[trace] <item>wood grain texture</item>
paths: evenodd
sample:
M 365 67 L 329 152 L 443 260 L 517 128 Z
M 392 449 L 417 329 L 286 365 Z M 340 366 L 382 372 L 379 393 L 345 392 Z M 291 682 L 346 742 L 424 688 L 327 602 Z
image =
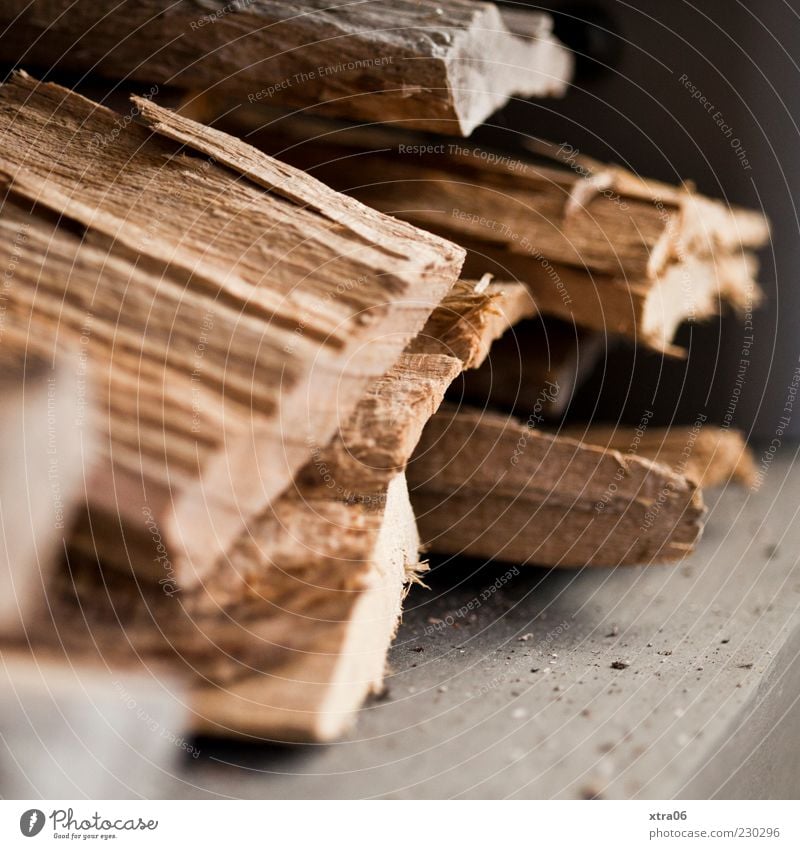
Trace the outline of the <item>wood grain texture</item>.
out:
M 764 245 L 769 236 L 768 224 L 762 215 L 701 196 L 688 185 L 677 187 L 643 179 L 621 169 L 577 160 L 555 161 L 531 155 L 490 150 L 454 141 L 437 142 L 384 129 L 348 128 L 295 117 L 265 116 L 245 107 L 220 114 L 224 104 L 206 103 L 204 120 L 217 121 L 261 148 L 305 169 L 329 184 L 381 210 L 443 235 L 469 249 L 464 274 L 477 279 L 487 272 L 502 280 L 518 280 L 529 286 L 539 311 L 588 329 L 622 336 L 655 350 L 677 355 L 684 353 L 671 343 L 678 326 L 687 319 L 698 321 L 718 314 L 727 305 L 741 311 L 755 309 L 761 297 L 752 250 Z
M 392 364 L 457 278 L 464 254 L 459 248 L 341 197 L 306 175 L 155 106 L 141 105 L 152 131 L 63 89 L 16 74 L 0 88 L 0 169 L 9 188 L 0 223 L 9 237 L 1 251 L 18 253 L 17 284 L 9 288 L 8 314 L 63 337 L 86 338 L 91 369 L 104 405 L 96 420 L 103 438 L 82 539 L 94 539 L 104 561 L 127 560 L 130 551 L 143 571 L 163 578 L 162 541 L 179 582 L 201 577 L 254 513 L 280 494 L 308 458 L 307 439 L 324 445 L 353 408 L 366 387 Z
M 409 466 L 408 475 L 421 538 L 431 551 L 524 563 L 564 567 L 636 565 L 678 560 L 692 550 L 702 530 L 704 508 L 700 492 L 692 481 L 659 464 L 580 443 L 573 439 L 545 434 L 505 416 L 446 406 L 431 420 Z
M 561 435 L 568 436 L 588 444 L 646 458 L 668 466 L 677 472 L 690 478 L 703 488 L 718 486 L 733 482 L 751 486 L 757 482 L 757 473 L 753 457 L 740 432 L 705 424 L 701 427 L 683 426 L 634 428 L 622 426 L 593 424 L 588 426 L 574 425 L 560 431 Z
M 764 215 L 700 195 L 688 183 L 678 187 L 646 179 L 620 168 L 564 159 L 543 158 L 521 151 L 494 150 L 455 140 L 439 141 L 386 128 L 354 128 L 297 116 L 262 115 L 247 107 L 228 109 L 212 99 L 207 105 L 205 118 L 248 138 L 248 142 L 308 169 L 325 182 L 374 206 L 437 231 L 446 230 L 466 240 L 474 238 L 494 247 L 629 280 L 653 281 L 670 265 L 692 257 L 708 257 L 763 246 L 770 235 Z
M 433 312 L 420 333 L 412 342 L 410 348 L 414 353 L 438 353 L 460 360 L 467 371 L 477 369 L 484 363 L 496 341 L 520 322 L 537 314 L 537 309 L 528 288 L 517 282 L 491 282 L 488 277 L 480 281 L 460 281 Z
M 463 370 L 476 368 L 486 356 L 493 341 L 534 309 L 527 289 L 518 284 L 460 281 L 433 312 L 422 330 L 408 346 L 396 364 L 365 393 L 352 416 L 327 447 L 311 446 L 312 459 L 296 476 L 294 490 L 297 497 L 303 499 L 320 493 L 343 500 L 380 498 L 391 477 L 404 470 L 425 425 L 441 403 L 448 387 Z
M 327 741 L 341 735 L 368 694 L 380 691 L 388 647 L 398 623 L 404 592 L 418 570 L 419 539 L 403 472 L 423 428 L 440 403 L 446 388 L 467 362 L 474 362 L 503 324 L 527 309 L 517 289 L 462 283 L 438 308 L 419 347 L 429 348 L 434 326 L 447 339 L 458 339 L 464 361 L 442 353 L 419 351 L 414 341 L 389 372 L 371 385 L 346 425 L 326 447 L 310 446 L 311 459 L 298 475 L 293 486 L 252 521 L 200 587 L 182 588 L 168 582 L 143 584 L 131 573 L 100 571 L 92 558 L 76 557 L 54 583 L 50 596 L 51 625 L 35 634 L 38 648 L 52 651 L 57 644 L 71 658 L 91 658 L 100 650 L 104 661 L 115 669 L 135 671 L 144 665 L 181 674 L 190 690 L 189 730 L 283 741 Z
M 552 37 L 550 17 L 545 14 L 518 12 L 505 21 L 495 4 L 462 0 L 443 0 L 434 6 L 412 0 L 348 2 L 341 0 L 256 0 L 241 4 L 212 0 L 113 2 L 73 3 L 68 0 L 10 0 L 2 5 L 0 20 L 12 26 L 3 40 L 0 55 L 5 62 L 99 73 L 111 77 L 222 93 L 245 102 L 299 106 L 350 119 L 402 122 L 406 126 L 467 135 L 512 96 L 563 96 L 572 72 L 572 55 Z

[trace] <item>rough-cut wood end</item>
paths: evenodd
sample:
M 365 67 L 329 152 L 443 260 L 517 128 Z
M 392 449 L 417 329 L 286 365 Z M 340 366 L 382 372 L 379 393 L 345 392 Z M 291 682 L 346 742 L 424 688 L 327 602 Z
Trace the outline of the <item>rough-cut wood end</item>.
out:
M 431 315 L 423 329 L 411 344 L 410 350 L 416 353 L 442 354 L 461 360 L 465 369 L 476 369 L 484 362 L 494 342 L 518 322 L 536 315 L 537 309 L 530 293 L 523 284 L 516 282 L 490 282 L 489 277 L 479 281 L 460 281 Z
M 292 562 L 280 561 L 286 576 L 269 590 L 275 617 L 280 617 L 280 630 L 266 622 L 265 634 L 257 622 L 250 625 L 252 640 L 271 639 L 300 645 L 283 651 L 281 664 L 251 671 L 231 681 L 208 686 L 199 681 L 191 693 L 194 730 L 229 735 L 248 735 L 286 741 L 325 742 L 339 737 L 354 720 L 355 713 L 369 694 L 381 691 L 387 647 L 397 627 L 404 586 L 416 566 L 419 543 L 404 476 L 398 474 L 386 490 L 385 503 L 374 508 L 330 503 L 315 513 L 294 516 L 293 530 L 301 532 L 315 551 L 309 553 L 319 567 L 327 562 L 333 569 L 351 571 L 351 581 L 339 590 L 303 585 L 301 575 L 292 580 Z M 314 634 L 313 640 L 290 638 L 291 631 L 305 630 Z M 369 534 L 368 548 L 360 538 L 356 550 L 347 550 L 347 542 Z M 331 581 L 322 570 L 307 577 L 325 584 Z M 355 510 L 362 511 L 361 529 L 353 522 Z

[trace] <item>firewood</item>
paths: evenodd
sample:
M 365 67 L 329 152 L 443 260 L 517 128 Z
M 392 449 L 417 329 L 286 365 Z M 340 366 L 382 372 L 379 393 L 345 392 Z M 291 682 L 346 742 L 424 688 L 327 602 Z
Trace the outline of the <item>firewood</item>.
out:
M 596 333 L 626 338 L 644 347 L 676 357 L 684 357 L 686 351 L 672 342 L 678 328 L 685 320 L 700 321 L 719 315 L 726 304 L 737 311 L 753 310 L 760 303 L 762 294 L 755 280 L 758 268 L 756 258 L 750 252 L 730 253 L 719 252 L 712 257 L 688 257 L 685 261 L 672 263 L 650 279 L 628 278 L 588 272 L 569 265 L 552 263 L 540 256 L 522 254 L 465 239 L 460 240 L 469 251 L 464 268 L 467 274 L 490 273 L 508 279 L 524 281 L 529 287 L 539 312 Z
M 437 409 L 447 388 L 464 369 L 473 369 L 482 363 L 493 341 L 534 309 L 527 289 L 517 284 L 460 281 L 431 315 L 426 325 L 387 374 L 373 383 L 338 436 L 326 447 L 311 446 L 312 460 L 296 475 L 295 488 L 300 499 L 320 491 L 344 499 L 381 497 L 382 489 L 395 474 L 404 470 L 424 426 Z
M 448 386 L 461 369 L 476 361 L 499 330 L 525 313 L 528 296 L 515 288 L 462 282 L 437 308 L 420 336 L 412 342 L 398 363 L 366 393 L 347 425 L 324 451 L 314 452 L 312 461 L 299 473 L 296 482 L 249 536 L 244 536 L 230 559 L 243 583 L 231 592 L 229 580 L 216 586 L 222 596 L 216 600 L 237 624 L 249 618 L 236 607 L 249 602 L 256 634 L 263 628 L 280 651 L 253 666 L 260 671 L 224 688 L 202 686 L 195 692 L 199 727 L 217 733 L 249 733 L 284 740 L 328 740 L 340 735 L 368 693 L 381 691 L 386 654 L 398 623 L 404 591 L 421 568 L 418 561 L 419 540 L 403 471 L 424 427 L 439 405 Z M 430 351 L 435 327 L 446 340 L 460 339 L 461 359 Z M 217 624 L 208 623 L 215 641 L 220 633 Z M 237 658 L 248 649 L 244 644 L 231 653 Z
M 620 335 L 661 352 L 682 356 L 683 352 L 671 343 L 680 322 L 688 319 L 697 321 L 716 315 L 726 303 L 738 310 L 753 310 L 762 295 L 754 279 L 758 267 L 751 251 L 765 244 L 770 232 L 763 215 L 698 195 L 689 185 L 675 187 L 639 178 L 619 168 L 545 162 L 528 155 L 489 150 L 457 141 L 436 142 L 383 129 L 344 128 L 316 121 L 275 117 L 259 127 L 257 113 L 244 108 L 227 112 L 220 120 L 227 129 L 374 207 L 444 236 L 469 249 L 464 274 L 475 278 L 489 272 L 499 279 L 518 280 L 529 286 L 539 311 L 591 330 Z M 213 120 L 223 104 L 210 105 L 206 119 Z
M 78 536 L 108 563 L 133 561 L 153 578 L 175 577 L 181 584 L 202 578 L 241 530 L 245 521 L 279 495 L 308 458 L 307 441 L 325 445 L 372 381 L 387 370 L 457 278 L 464 254 L 459 248 L 338 195 L 309 176 L 253 150 L 245 144 L 146 102 L 137 105 L 150 130 L 59 87 L 16 74 L 0 88 L 0 168 L 8 188 L 0 225 L 7 235 L 2 252 L 11 252 L 16 233 L 27 234 L 18 247 L 17 284 L 8 291 L 8 312 L 49 332 L 77 339 L 83 334 L 98 398 L 105 406 L 97 416 L 100 461 L 89 484 L 90 511 Z
M 142 0 L 133 4 L 99 0 L 90 4 L 56 0 L 10 0 L 3 4 L 0 19 L 6 28 L 0 56 L 4 61 L 104 74 L 108 77 L 224 93 L 243 102 L 312 107 L 335 116 L 371 121 L 401 121 L 405 126 L 467 135 L 512 96 L 563 96 L 572 72 L 572 55 L 553 37 L 549 15 L 518 11 L 505 18 L 494 4 L 464 0 L 441 0 L 434 8 L 417 0 L 352 4 L 315 0 L 233 3 L 217 0 L 175 3 L 170 0 Z
M 0 480 L 0 633 L 22 632 L 43 602 L 44 590 L 57 557 L 61 556 L 77 504 L 82 497 L 84 469 L 92 460 L 93 437 L 85 415 L 91 402 L 83 376 L 78 352 L 59 348 L 29 335 L 20 328 L 9 326 L 9 317 L 4 312 L 0 320 L 0 450 L 2 454 L 2 473 Z M 16 285 L 13 263 L 4 279 L 4 291 Z
M 509 328 L 536 315 L 537 310 L 528 288 L 517 282 L 490 282 L 487 277 L 478 282 L 460 281 L 432 314 L 423 329 L 413 341 L 411 348 L 415 353 L 440 353 L 461 360 L 464 369 L 474 370 L 483 364 L 497 340 L 501 339 Z
M 419 542 L 403 469 L 423 427 L 440 402 L 449 383 L 467 363 L 477 363 L 494 335 L 528 309 L 529 296 L 519 288 L 463 282 L 446 298 L 428 322 L 426 332 L 412 342 L 389 373 L 373 383 L 338 436 L 323 448 L 310 447 L 311 459 L 288 490 L 253 521 L 201 587 L 143 585 L 121 571 L 105 574 L 100 584 L 95 563 L 84 557 L 72 558 L 70 571 L 61 575 L 49 596 L 54 628 L 38 634 L 39 648 L 63 646 L 71 657 L 88 658 L 101 647 L 104 662 L 114 669 L 135 670 L 143 662 L 182 671 L 191 692 L 191 728 L 211 733 L 281 740 L 320 741 L 340 736 L 367 695 L 382 687 L 386 653 L 399 618 L 402 597 L 417 571 Z M 434 327 L 461 352 L 464 360 L 432 351 Z
M 635 565 L 675 561 L 691 551 L 700 536 L 704 511 L 702 497 L 694 482 L 657 463 L 541 432 L 513 419 L 489 413 L 446 406 L 429 422 L 407 471 L 421 538 L 430 551 L 533 564 L 566 567 Z
M 717 427 L 700 421 L 694 426 L 677 425 L 668 427 L 650 427 L 646 417 L 640 427 L 592 424 L 587 426 L 573 425 L 559 431 L 560 435 L 569 436 L 585 443 L 619 451 L 624 454 L 640 456 L 668 466 L 677 472 L 690 478 L 703 488 L 718 486 L 733 481 L 749 486 L 756 482 L 757 474 L 752 456 L 742 436 L 738 431 Z

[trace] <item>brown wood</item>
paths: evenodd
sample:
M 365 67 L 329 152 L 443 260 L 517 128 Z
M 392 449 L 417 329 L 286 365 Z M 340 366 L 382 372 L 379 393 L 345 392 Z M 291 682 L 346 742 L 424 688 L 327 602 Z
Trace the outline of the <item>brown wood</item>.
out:
M 385 128 L 352 128 L 299 116 L 273 116 L 268 122 L 248 107 L 230 109 L 212 99 L 204 115 L 278 157 L 307 168 L 328 184 L 357 196 L 368 204 L 431 229 L 451 233 L 457 241 L 475 239 L 492 247 L 629 280 L 652 281 L 672 265 L 693 257 L 712 257 L 764 245 L 770 229 L 762 214 L 700 195 L 688 184 L 678 187 L 646 179 L 620 168 L 566 158 L 555 161 L 520 152 L 496 150 L 456 140 L 434 140 Z
M 420 340 L 415 340 L 385 376 L 374 382 L 339 435 L 326 447 L 309 446 L 312 459 L 298 475 L 295 484 L 253 521 L 201 587 L 143 584 L 120 571 L 99 576 L 96 563 L 85 557 L 73 558 L 69 575 L 61 574 L 50 595 L 54 626 L 38 633 L 39 648 L 62 646 L 70 658 L 91 658 L 100 646 L 104 661 L 114 669 L 136 670 L 142 662 L 182 673 L 190 689 L 191 729 L 210 733 L 282 740 L 321 741 L 340 736 L 367 695 L 380 690 L 388 647 L 397 624 L 405 589 L 422 568 L 418 561 L 419 542 L 403 471 L 424 424 L 439 404 L 449 383 L 468 362 L 477 362 L 501 327 L 527 311 L 528 295 L 517 288 L 463 282 L 440 305 Z M 431 351 L 434 326 L 463 353 L 464 360 Z
M 305 168 L 325 182 L 381 210 L 451 239 L 469 249 L 464 274 L 477 278 L 487 273 L 528 284 L 539 311 L 590 330 L 622 336 L 659 351 L 683 355 L 671 342 L 682 320 L 700 320 L 718 314 L 725 305 L 750 312 L 762 297 L 755 279 L 757 265 L 751 251 L 766 243 L 770 228 L 762 215 L 701 196 L 689 186 L 676 187 L 642 179 L 624 170 L 570 159 L 561 162 L 485 149 L 453 140 L 438 142 L 381 129 L 343 128 L 325 122 L 273 116 L 267 120 L 247 108 L 224 110 L 222 102 L 206 104 L 205 120 L 219 119 L 222 125 L 282 159 Z
M 17 282 L 8 292 L 8 314 L 66 338 L 87 337 L 86 347 L 102 407 L 97 417 L 100 459 L 89 488 L 91 511 L 79 536 L 108 562 L 129 560 L 155 578 L 189 582 L 203 576 L 239 532 L 247 518 L 279 495 L 308 457 L 308 441 L 325 445 L 371 381 L 386 371 L 457 278 L 464 253 L 459 248 L 336 194 L 310 177 L 223 135 L 148 103 L 139 106 L 154 129 L 122 122 L 119 116 L 64 89 L 17 74 L 0 88 L 0 167 L 9 191 L 0 222 L 5 232 L 3 255 L 18 249 Z M 12 247 L 19 232 L 28 234 L 18 248 Z
M 738 311 L 750 311 L 759 305 L 762 295 L 755 280 L 757 262 L 751 253 L 722 253 L 706 258 L 690 257 L 684 262 L 671 264 L 650 280 L 628 279 L 589 273 L 568 265 L 558 265 L 542 259 L 485 245 L 464 239 L 462 244 L 470 250 L 464 268 L 466 274 L 490 273 L 509 279 L 523 281 L 530 288 L 537 307 L 541 313 L 605 336 L 622 337 L 638 345 L 674 356 L 685 357 L 685 351 L 671 342 L 680 324 L 687 320 L 700 321 L 719 315 L 727 305 Z
M 68 0 L 6 0 L 0 11 L 0 21 L 8 28 L 1 43 L 0 58 L 9 63 L 85 71 L 117 78 L 223 93 L 247 103 L 299 106 L 346 118 L 373 121 L 397 121 L 406 126 L 466 136 L 512 96 L 563 96 L 572 71 L 572 56 L 552 35 L 549 15 L 518 11 L 506 20 L 494 4 L 461 0 L 442 0 L 434 6 L 414 0 L 380 0 L 355 4 L 341 0 L 257 0 L 240 4 L 216 0 L 139 0 L 135 4 L 104 0 L 79 4 Z
M 487 281 L 460 281 L 431 315 L 422 331 L 409 345 L 397 363 L 368 389 L 348 422 L 341 428 L 337 437 L 327 446 L 310 445 L 312 459 L 296 476 L 294 488 L 298 497 L 306 498 L 315 493 L 346 500 L 380 497 L 389 480 L 404 469 L 426 423 L 441 403 L 445 390 L 464 369 L 474 369 L 483 362 L 493 341 L 534 310 L 527 289 L 517 284 L 491 283 Z
M 707 424 L 696 426 L 649 427 L 645 418 L 644 425 L 637 428 L 611 425 L 573 425 L 559 433 L 599 447 L 617 450 L 626 455 L 635 455 L 661 463 L 690 478 L 703 488 L 718 486 L 733 481 L 750 486 L 757 482 L 757 474 L 753 457 L 740 432 Z
M 490 413 L 446 406 L 429 422 L 407 472 L 422 542 L 435 552 L 560 567 L 639 565 L 678 560 L 692 550 L 702 530 L 704 508 L 700 492 L 692 481 L 660 464 L 544 433 L 512 419 Z
M 416 353 L 438 353 L 457 358 L 466 370 L 475 370 L 484 363 L 495 343 L 511 328 L 538 313 L 528 288 L 517 282 L 491 282 L 487 277 L 479 281 L 460 281 L 431 315 L 423 329 L 412 342 L 411 349 Z

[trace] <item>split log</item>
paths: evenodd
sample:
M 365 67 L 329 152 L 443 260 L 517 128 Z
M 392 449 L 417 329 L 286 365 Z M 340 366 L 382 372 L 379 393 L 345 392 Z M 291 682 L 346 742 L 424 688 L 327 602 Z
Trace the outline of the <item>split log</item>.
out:
M 63 646 L 71 657 L 91 657 L 100 645 L 105 663 L 115 669 L 135 669 L 143 662 L 183 671 L 191 692 L 191 723 L 194 730 L 275 740 L 323 741 L 340 736 L 367 695 L 380 689 L 388 647 L 398 621 L 403 595 L 418 569 L 418 538 L 403 471 L 425 422 L 436 409 L 449 383 L 469 361 L 475 363 L 504 323 L 525 312 L 526 293 L 513 287 L 460 283 L 429 320 L 427 333 L 412 343 L 389 373 L 371 386 L 348 423 L 328 446 L 315 451 L 293 486 L 250 525 L 201 588 L 143 585 L 124 573 L 106 573 L 99 583 L 96 562 L 73 557 L 69 574 L 63 574 L 51 594 L 53 629 L 38 636 L 42 644 Z M 463 352 L 464 360 L 431 351 L 433 327 Z
M 8 314 L 0 317 L 0 450 L 2 454 L 2 473 L 0 481 L 0 631 L 5 634 L 23 632 L 44 601 L 44 588 L 48 582 L 57 558 L 61 556 L 76 507 L 83 496 L 84 470 L 91 463 L 94 440 L 85 417 L 90 402 L 79 356 L 75 351 L 64 351 L 37 338 L 31 338 L 20 328 L 8 326 Z M 4 281 L 4 291 L 14 285 L 14 265 L 9 265 Z
M 478 411 L 445 407 L 429 423 L 407 471 L 421 538 L 431 551 L 524 563 L 566 567 L 635 565 L 674 561 L 690 553 L 701 533 L 704 508 L 700 492 L 692 481 L 660 464 L 587 445 L 572 439 L 544 434 L 513 419 Z
M 725 304 L 740 312 L 753 310 L 763 297 L 755 280 L 758 268 L 756 258 L 750 252 L 722 253 L 703 258 L 693 257 L 668 265 L 650 279 L 627 278 L 588 272 L 569 265 L 555 264 L 533 251 L 529 256 L 462 238 L 463 246 L 469 250 L 464 269 L 466 274 L 491 273 L 502 278 L 523 281 L 528 284 L 539 312 L 601 335 L 622 337 L 647 348 L 673 356 L 684 357 L 686 352 L 671 342 L 683 321 L 702 321 L 720 314 Z
M 703 488 L 718 486 L 734 481 L 751 487 L 758 479 L 753 458 L 741 434 L 737 431 L 718 427 L 699 421 L 693 426 L 650 427 L 644 418 L 645 425 L 636 428 L 612 425 L 574 425 L 559 431 L 559 435 L 571 437 L 585 443 L 619 451 L 624 454 L 640 456 L 667 466 L 680 474 L 690 478 Z
M 527 155 L 489 150 L 455 141 L 436 142 L 380 129 L 350 129 L 315 121 L 274 117 L 265 124 L 254 112 L 245 108 L 228 112 L 219 120 L 225 128 L 371 206 L 447 237 L 469 249 L 464 273 L 475 278 L 488 272 L 499 279 L 523 281 L 530 288 L 539 311 L 591 330 L 624 336 L 653 349 L 681 356 L 682 351 L 671 344 L 680 322 L 715 316 L 726 303 L 739 310 L 753 310 L 762 296 L 754 278 L 758 267 L 751 251 L 764 245 L 770 233 L 764 216 L 698 195 L 688 184 L 679 188 L 639 178 L 621 169 L 568 161 L 557 164 Z M 213 121 L 223 105 L 208 103 L 205 118 Z
M 17 73 L 0 88 L 0 168 L 8 188 L 0 223 L 7 236 L 0 251 L 17 257 L 15 285 L 7 290 L 8 313 L 40 327 L 42 333 L 85 339 L 91 372 L 105 406 L 98 415 L 100 461 L 89 487 L 90 512 L 76 538 L 109 563 L 131 559 L 153 577 L 187 583 L 202 577 L 241 530 L 245 521 L 281 493 L 308 458 L 307 441 L 325 445 L 371 382 L 388 369 L 457 278 L 464 254 L 459 248 L 336 194 L 305 174 L 269 158 L 235 139 L 140 100 L 136 107 L 153 129 L 143 127 L 64 89 Z
M 549 15 L 519 11 L 505 18 L 494 4 L 464 0 L 440 0 L 435 8 L 415 0 L 396 0 L 354 4 L 327 0 L 233 3 L 217 0 L 113 2 L 73 3 L 66 0 L 9 0 L 3 4 L 0 19 L 7 28 L 0 53 L 4 62 L 103 74 L 109 77 L 222 93 L 245 102 L 298 106 L 345 118 L 372 121 L 398 121 L 409 127 L 467 135 L 513 96 L 563 96 L 572 72 L 572 56 L 552 35 Z

